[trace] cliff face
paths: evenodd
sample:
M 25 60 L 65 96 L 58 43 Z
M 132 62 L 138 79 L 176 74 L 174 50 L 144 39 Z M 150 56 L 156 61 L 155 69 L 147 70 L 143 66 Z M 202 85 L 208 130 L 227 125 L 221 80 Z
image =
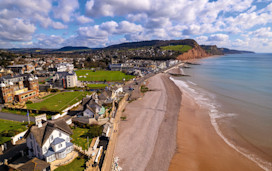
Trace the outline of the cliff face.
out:
M 178 60 L 184 60 L 193 59 L 207 57 L 212 55 L 208 53 L 204 50 L 198 45 L 196 45 L 193 49 L 189 50 L 189 51 L 182 54 L 177 57 Z

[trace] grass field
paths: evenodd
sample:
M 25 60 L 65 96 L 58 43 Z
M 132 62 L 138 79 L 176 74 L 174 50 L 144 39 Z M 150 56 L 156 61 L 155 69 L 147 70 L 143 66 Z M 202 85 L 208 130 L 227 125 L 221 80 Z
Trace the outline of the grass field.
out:
M 103 89 L 107 86 L 109 85 L 105 84 L 88 84 L 87 86 L 88 88 L 97 89 Z
M 190 50 L 191 48 L 192 50 L 192 47 L 188 45 L 171 45 L 169 46 L 164 46 L 160 47 L 161 49 L 166 50 L 171 50 L 179 52 L 186 52 Z
M 82 159 L 78 157 L 79 158 L 74 159 L 72 162 L 67 165 L 61 166 L 54 170 L 57 171 L 83 171 L 85 169 L 85 165 L 84 167 L 86 160 L 84 159 Z
M 0 133 L 4 132 L 3 131 L 7 132 L 11 130 L 15 130 L 13 131 L 20 133 L 18 132 L 22 132 L 26 130 L 27 128 L 22 122 L 12 121 L 0 119 Z M 0 135 L 0 144 L 1 144 L 10 140 L 11 138 L 11 136 L 4 136 Z
M 72 139 L 72 142 L 77 145 L 82 147 L 83 150 L 87 149 L 88 145 L 87 143 L 87 139 L 84 135 L 87 133 L 89 129 L 85 128 L 81 128 L 77 127 L 71 131 L 73 131 L 72 137 L 71 135 Z M 90 144 L 92 139 L 89 139 L 89 146 Z
M 78 70 L 77 72 L 76 70 L 77 77 L 78 75 L 78 80 L 83 81 L 122 81 L 124 77 L 127 80 L 134 78 L 134 76 L 125 74 L 120 71 L 97 71 L 93 72 L 92 70 Z M 80 77 L 81 76 L 83 77 Z
M 42 110 L 49 111 L 53 111 L 60 112 L 69 106 L 81 100 L 82 100 L 82 98 L 86 96 L 87 92 L 82 92 L 78 91 L 76 92 L 62 92 L 53 96 L 50 97 L 39 103 L 27 104 L 27 108 L 30 109 Z

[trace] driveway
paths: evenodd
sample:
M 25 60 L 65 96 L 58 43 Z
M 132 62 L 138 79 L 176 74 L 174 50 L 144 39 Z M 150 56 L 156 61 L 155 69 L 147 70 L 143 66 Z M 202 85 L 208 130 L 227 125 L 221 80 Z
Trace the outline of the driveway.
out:
M 26 115 L 22 115 L 9 113 L 0 112 L 0 119 L 4 119 L 9 120 L 18 121 L 22 122 L 23 121 L 27 122 L 28 120 L 27 116 Z M 33 119 L 35 118 L 30 116 L 29 118 L 31 119 L 29 120 L 34 122 L 35 120 Z

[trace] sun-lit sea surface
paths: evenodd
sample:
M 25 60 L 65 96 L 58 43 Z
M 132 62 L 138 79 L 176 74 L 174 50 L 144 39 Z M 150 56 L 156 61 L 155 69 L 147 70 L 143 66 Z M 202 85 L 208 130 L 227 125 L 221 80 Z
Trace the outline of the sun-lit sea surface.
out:
M 217 132 L 228 144 L 247 157 L 255 161 L 258 165 L 267 170 L 272 170 L 272 54 L 255 54 L 235 54 L 217 57 L 204 58 L 198 61 L 201 65 L 190 65 L 191 68 L 182 68 L 183 72 L 191 77 L 183 77 L 177 78 L 179 81 L 178 85 L 181 86 L 193 95 L 198 103 L 209 108 L 211 121 Z

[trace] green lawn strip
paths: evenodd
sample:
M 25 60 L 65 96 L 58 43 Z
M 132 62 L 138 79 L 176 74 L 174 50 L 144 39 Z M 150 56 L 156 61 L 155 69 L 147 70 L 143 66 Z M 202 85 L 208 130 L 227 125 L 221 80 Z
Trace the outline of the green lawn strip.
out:
M 27 104 L 27 108 L 29 109 L 44 110 L 60 112 L 61 110 L 77 102 L 78 101 L 82 100 L 83 97 L 86 96 L 87 92 L 82 92 L 78 91 L 76 92 L 62 92 L 54 96 L 48 98 L 41 102 L 31 104 Z
M 131 75 L 127 75 L 120 71 L 105 71 L 103 70 L 99 71 L 95 71 L 95 72 L 91 70 L 78 70 L 77 72 L 76 70 L 77 77 L 78 75 L 78 80 L 83 81 L 122 81 L 124 77 L 127 81 L 135 77 Z M 80 77 L 81 76 L 83 77 Z
M 53 96 L 57 94 L 58 93 L 52 93 L 48 95 L 41 98 L 41 99 L 45 99 Z
M 85 164 L 86 160 L 78 157 L 77 158 L 72 161 L 72 162 L 67 165 L 61 166 L 54 170 L 57 171 L 83 171 L 85 168 Z
M 21 115 L 26 115 L 27 113 L 27 112 L 14 109 L 8 109 L 4 108 L 0 111 L 6 113 L 11 113 Z M 39 114 L 31 113 L 30 112 L 30 116 L 35 116 Z
M 12 136 L 16 135 L 17 134 L 26 130 L 27 128 L 25 124 L 21 122 L 5 120 L 4 119 L 0 119 L 0 144 L 1 144 L 10 140 Z
M 72 140 L 73 143 L 81 147 L 82 147 L 83 150 L 86 150 L 88 145 L 87 142 L 87 137 L 85 136 L 89 130 L 88 128 L 84 128 L 76 127 L 77 128 L 73 129 Z M 89 139 L 89 146 L 90 144 L 92 139 Z
M 179 52 L 186 52 L 190 50 L 191 48 L 192 50 L 192 47 L 188 45 L 171 45 L 169 46 L 164 46 L 160 47 L 161 49 L 166 50 L 171 50 Z
M 88 84 L 87 86 L 88 88 L 97 89 L 103 89 L 109 85 L 106 84 Z

